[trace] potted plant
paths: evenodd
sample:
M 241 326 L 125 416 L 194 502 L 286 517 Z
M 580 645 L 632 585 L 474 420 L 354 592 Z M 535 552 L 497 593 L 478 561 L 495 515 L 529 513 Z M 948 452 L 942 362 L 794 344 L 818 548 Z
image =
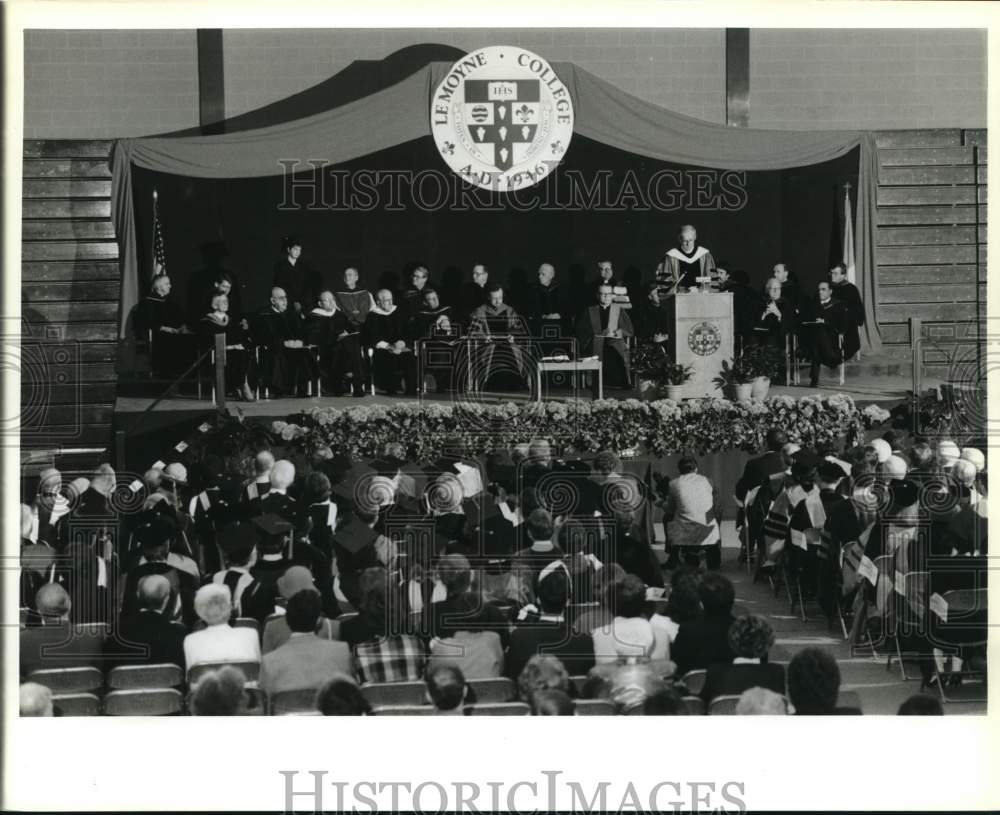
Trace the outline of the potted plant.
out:
M 744 352 L 743 359 L 746 366 L 753 374 L 751 393 L 752 398 L 763 399 L 767 397 L 771 381 L 779 378 L 784 359 L 779 350 L 769 346 L 756 346 L 748 349 Z
M 726 397 L 740 401 L 746 401 L 751 398 L 752 384 L 755 374 L 746 364 L 741 357 L 737 357 L 731 362 L 723 360 L 721 372 L 712 380 L 716 388 L 722 390 Z
M 661 367 L 661 387 L 666 398 L 677 401 L 681 398 L 680 393 L 681 387 L 693 377 L 693 364 L 684 365 L 679 363 L 667 363 Z
M 671 364 L 671 360 L 662 346 L 651 341 L 643 341 L 638 343 L 632 348 L 630 361 L 631 370 L 637 381 L 639 390 L 643 399 L 650 400 L 658 398 L 661 387 L 666 384 L 662 376 L 663 366 Z

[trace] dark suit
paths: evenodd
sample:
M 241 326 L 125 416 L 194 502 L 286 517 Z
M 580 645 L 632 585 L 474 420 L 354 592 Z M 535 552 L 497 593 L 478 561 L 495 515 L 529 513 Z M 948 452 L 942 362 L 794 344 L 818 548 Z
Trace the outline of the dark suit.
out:
M 735 488 L 735 496 L 740 502 L 744 501 L 748 492 L 764 483 L 770 476 L 785 470 L 785 465 L 781 453 L 777 451 L 769 451 L 762 456 L 748 461 L 741 477 L 738 481 Z
M 197 618 L 194 608 L 194 596 L 198 587 L 198 582 L 195 577 L 162 561 L 154 561 L 137 565 L 126 574 L 122 591 L 122 618 L 129 618 L 139 614 L 137 591 L 140 580 L 148 575 L 164 575 L 171 584 L 172 593 L 167 608 L 167 616 L 174 620 L 178 615 L 173 614 L 179 603 L 180 610 L 179 621 L 189 627 L 194 624 Z
M 284 342 L 294 340 L 304 341 L 302 317 L 292 309 L 279 313 L 270 308 L 257 316 L 254 332 L 261 349 L 261 373 L 273 396 L 293 392 L 300 377 L 313 377 L 318 369 L 310 349 L 285 347 Z
M 865 324 L 864 306 L 858 287 L 846 281 L 832 285 L 832 296 L 845 304 L 847 315 L 847 321 L 844 332 L 844 359 L 851 359 L 860 349 L 859 328 Z
M 707 705 L 716 697 L 724 695 L 739 695 L 753 687 L 763 687 L 781 695 L 785 695 L 785 675 L 784 666 L 773 664 L 760 664 L 744 663 L 738 664 L 719 663 L 708 666 L 705 683 L 701 695 Z
M 38 669 L 49 669 L 70 667 L 101 666 L 103 659 L 105 634 L 102 627 L 99 632 L 82 633 L 69 621 L 49 621 L 49 623 L 25 628 L 20 633 L 20 672 L 23 677 Z
M 611 307 L 605 309 L 598 305 L 589 308 L 578 317 L 576 328 L 577 346 L 579 356 L 597 355 L 601 359 L 605 386 L 628 386 L 630 377 L 629 357 L 624 338 L 634 335 L 632 323 L 627 311 L 619 310 L 618 327 L 623 337 L 614 338 L 601 336 L 609 325 Z M 596 376 L 593 387 L 596 393 Z
M 560 659 L 571 676 L 586 675 L 595 663 L 593 640 L 589 634 L 576 634 L 568 622 L 556 622 L 539 621 L 518 625 L 510 636 L 510 644 L 507 654 L 504 675 L 516 680 L 531 657 L 538 655 L 551 655 Z
M 183 641 L 188 632 L 185 626 L 172 621 L 169 617 L 159 612 L 143 610 L 130 617 L 122 617 L 118 637 L 106 643 L 106 651 L 109 662 L 118 665 L 147 665 L 169 663 L 185 668 Z
M 716 663 L 731 663 L 734 656 L 728 641 L 728 631 L 735 619 L 730 615 L 724 617 L 704 618 L 682 624 L 679 628 L 677 636 L 671 647 L 671 659 L 677 664 L 677 675 L 681 676 L 691 670 L 707 668 Z

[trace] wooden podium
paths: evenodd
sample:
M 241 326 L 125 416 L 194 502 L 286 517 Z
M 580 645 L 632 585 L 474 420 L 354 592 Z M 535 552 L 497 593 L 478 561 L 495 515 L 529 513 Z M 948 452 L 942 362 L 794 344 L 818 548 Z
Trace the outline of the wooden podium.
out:
M 723 360 L 733 360 L 734 353 L 733 295 L 729 292 L 696 292 L 675 294 L 666 298 L 665 305 L 673 331 L 669 344 L 674 362 L 693 366 L 693 377 L 681 387 L 681 395 L 685 398 L 712 396 L 722 397 L 722 392 L 716 389 L 712 381 L 721 371 Z

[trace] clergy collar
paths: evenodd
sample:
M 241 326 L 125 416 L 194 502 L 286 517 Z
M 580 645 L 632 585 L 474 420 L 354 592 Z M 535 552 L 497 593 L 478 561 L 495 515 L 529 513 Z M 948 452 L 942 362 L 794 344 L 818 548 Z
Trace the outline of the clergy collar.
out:
M 760 658 L 754 658 L 734 657 L 732 664 L 761 664 Z
M 271 313 L 275 314 L 280 315 L 287 313 L 287 309 L 284 311 L 279 311 L 276 307 L 272 305 L 270 309 Z
M 384 309 L 376 303 L 371 309 L 371 313 L 383 316 L 390 316 L 397 310 L 397 306 L 394 304 L 389 311 Z
M 326 310 L 319 307 L 313 308 L 311 313 L 318 316 L 331 317 L 336 313 L 336 308 L 330 310 Z
M 564 622 L 565 618 L 563 614 L 553 614 L 541 613 L 537 619 L 541 622 L 547 622 L 560 623 Z
M 832 296 L 826 300 L 820 300 L 820 305 L 825 307 L 831 304 L 832 304 L 833 300 Z
M 549 552 L 555 549 L 555 544 L 550 540 L 545 541 L 533 541 L 530 549 L 535 552 Z

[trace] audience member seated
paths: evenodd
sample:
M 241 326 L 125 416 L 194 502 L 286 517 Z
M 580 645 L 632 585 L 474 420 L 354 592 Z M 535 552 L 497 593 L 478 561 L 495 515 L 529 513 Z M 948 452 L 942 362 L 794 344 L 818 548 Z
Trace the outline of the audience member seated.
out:
M 561 561 L 564 554 L 554 541 L 555 530 L 551 514 L 545 509 L 535 507 L 528 516 L 525 525 L 531 545 L 516 552 L 511 560 L 510 577 L 507 597 L 520 605 L 529 604 L 534 598 L 537 589 L 536 584 L 539 573 L 554 561 Z
M 611 595 L 611 610 L 614 615 L 609 626 L 591 631 L 596 662 L 641 661 L 652 660 L 663 666 L 661 676 L 666 676 L 673 672 L 665 664 L 669 659 L 669 644 L 666 629 L 656 629 L 644 615 L 646 604 L 646 592 L 644 582 L 634 575 L 627 574 L 618 590 Z
M 598 605 L 588 608 L 577 614 L 572 622 L 575 631 L 588 634 L 596 629 L 610 626 L 614 614 L 611 607 L 613 598 L 620 589 L 626 575 L 625 570 L 617 563 L 611 562 L 604 564 L 602 569 L 597 572 L 594 592 Z
M 248 506 L 248 515 L 252 517 L 268 514 L 274 514 L 291 524 L 297 521 L 297 501 L 287 493 L 295 481 L 295 468 L 291 461 L 283 459 L 274 462 L 269 472 L 269 489 L 255 501 L 250 502 Z
M 209 312 L 200 319 L 198 326 L 199 343 L 202 351 L 214 348 L 216 334 L 225 334 L 225 384 L 227 395 L 252 401 L 256 400 L 255 389 L 257 385 L 257 368 L 253 348 L 248 331 L 235 319 L 229 315 L 229 299 L 224 295 L 217 295 L 212 298 Z
M 469 689 L 462 671 L 452 663 L 433 663 L 427 668 L 425 679 L 428 700 L 434 705 L 436 715 L 465 715 L 470 711 L 465 706 L 469 693 Z
M 702 618 L 681 625 L 671 650 L 671 656 L 677 667 L 677 675 L 682 676 L 693 669 L 707 669 L 710 664 L 731 662 L 734 656 L 729 639 L 729 630 L 735 620 L 732 615 L 735 593 L 733 585 L 725 576 L 709 572 L 702 578 L 699 589 L 703 612 Z
M 180 622 L 189 627 L 195 623 L 194 598 L 198 585 L 197 579 L 186 571 L 171 565 L 169 558 L 177 528 L 171 516 L 158 514 L 153 516 L 133 533 L 134 540 L 138 540 L 140 561 L 127 572 L 122 581 L 121 593 L 122 599 L 121 615 L 125 618 L 134 618 L 140 610 L 138 587 L 143 578 L 158 574 L 167 579 L 171 588 L 171 595 L 163 612 L 167 619 Z
M 657 690 L 646 697 L 643 704 L 643 716 L 668 716 L 687 715 L 688 711 L 682 696 L 677 691 L 670 687 L 664 687 Z
M 701 695 L 708 705 L 715 697 L 723 695 L 738 695 L 753 687 L 762 687 L 780 694 L 785 691 L 785 673 L 783 665 L 767 664 L 766 659 L 775 638 L 773 630 L 767 621 L 756 615 L 745 614 L 735 620 L 729 630 L 729 641 L 734 657 L 732 663 L 720 663 L 709 665 Z
M 353 669 L 351 652 L 347 643 L 322 639 L 315 634 L 321 618 L 322 602 L 318 592 L 305 588 L 290 599 L 284 619 L 291 633 L 288 641 L 274 650 L 263 655 L 260 676 L 260 687 L 269 695 L 279 692 L 318 688 L 331 673 L 352 675 Z
M 736 715 L 788 715 L 786 698 L 780 693 L 760 687 L 754 687 L 744 691 L 737 702 Z
M 222 586 L 229 593 L 231 605 L 236 617 L 253 617 L 262 623 L 274 610 L 274 593 L 254 577 L 251 571 L 257 560 L 258 536 L 253 523 L 241 522 L 225 527 L 219 534 L 218 541 L 227 567 L 210 577 L 212 584 Z
M 67 515 L 72 511 L 69 503 L 61 493 L 62 487 L 62 476 L 58 469 L 46 468 L 40 474 L 37 494 L 31 505 L 31 521 L 24 536 L 33 543 L 46 545 L 58 550 L 63 549 L 69 542 Z
M 676 568 L 677 558 L 682 555 L 687 562 L 697 566 L 700 550 L 705 552 L 707 569 L 716 570 L 721 564 L 721 539 L 718 521 L 721 516 L 721 509 L 714 486 L 710 480 L 699 473 L 697 461 L 692 456 L 683 456 L 678 463 L 679 476 L 670 482 L 668 493 L 663 503 L 666 540 L 671 544 L 666 568 Z
M 389 576 L 383 567 L 365 569 L 360 580 L 360 606 L 358 616 L 341 623 L 339 637 L 354 648 L 358 677 L 363 682 L 386 682 L 417 681 L 423 678 L 427 657 L 423 641 L 414 634 L 407 611 L 405 589 Z
M 246 504 L 249 515 L 258 514 L 259 501 L 271 490 L 271 473 L 276 462 L 274 455 L 270 450 L 261 450 L 254 457 L 254 477 L 245 484 L 242 495 L 243 499 Z
M 841 677 L 838 665 L 834 657 L 827 652 L 815 647 L 808 647 L 795 654 L 789 664 L 787 671 L 787 686 L 788 696 L 796 715 L 835 715 L 839 714 L 860 715 L 861 711 L 857 708 L 837 707 Z
M 569 576 L 561 561 L 554 561 L 548 569 L 543 569 L 539 577 L 537 600 L 538 606 L 537 617 L 532 609 L 522 609 L 523 618 L 516 625 L 511 635 L 504 673 L 511 678 L 518 678 L 532 657 L 543 653 L 558 657 L 572 675 L 585 675 L 595 663 L 593 639 L 590 634 L 576 634 L 564 616 L 568 598 Z
M 938 697 L 927 694 L 917 693 L 910 697 L 901 704 L 896 715 L 944 715 L 944 711 L 941 703 Z
M 416 359 L 412 346 L 407 344 L 407 317 L 393 302 L 392 292 L 382 288 L 377 295 L 377 305 L 371 309 L 364 326 L 364 346 L 372 351 L 371 362 L 374 387 L 392 396 L 404 387 L 406 396 L 414 396 L 417 392 L 417 368 Z
M 271 290 L 270 306 L 258 315 L 255 330 L 261 354 L 261 377 L 268 388 L 270 397 L 293 396 L 305 393 L 306 383 L 316 378 L 317 366 L 311 350 L 305 347 L 301 314 L 288 307 L 288 298 L 284 290 L 276 287 Z
M 189 673 L 195 666 L 206 663 L 260 662 L 261 654 L 257 631 L 249 628 L 234 628 L 229 626 L 232 609 L 229 590 L 223 585 L 209 584 L 200 588 L 195 597 L 195 609 L 198 616 L 206 624 L 206 628 L 186 636 L 183 646 L 186 666 Z
M 607 680 L 607 697 L 613 705 L 617 715 L 644 715 L 644 708 L 647 700 L 660 694 L 668 689 L 668 685 L 661 677 L 658 669 L 649 664 L 626 664 L 615 666 Z
M 356 681 L 346 676 L 338 675 L 327 680 L 317 693 L 316 706 L 322 716 L 359 716 L 370 715 L 372 708 L 360 689 Z
M 52 698 L 52 694 L 49 688 L 37 683 L 28 682 L 20 685 L 19 692 L 19 716 L 24 717 L 51 717 L 55 715 Z
M 646 586 L 660 588 L 664 586 L 660 562 L 652 546 L 638 535 L 635 512 L 631 510 L 622 510 L 614 512 L 615 526 L 615 535 L 612 548 L 614 560 L 628 573 L 637 576 Z
M 191 716 L 239 716 L 245 711 L 246 701 L 244 693 L 246 678 L 240 670 L 231 666 L 225 666 L 219 669 L 207 671 L 199 680 L 190 693 L 188 706 Z
M 540 690 L 535 692 L 531 698 L 531 715 L 540 716 L 575 716 L 575 704 L 571 697 L 565 692 L 560 690 Z
M 287 605 L 291 598 L 303 590 L 310 590 L 319 594 L 313 575 L 306 566 L 292 565 L 277 581 L 278 596 L 273 613 L 267 620 L 262 637 L 262 653 L 266 654 L 280 647 L 289 640 L 291 633 L 286 615 Z M 314 631 L 321 639 L 333 639 L 338 623 L 321 615 Z
M 681 625 L 697 620 L 701 615 L 701 603 L 699 591 L 699 581 L 696 574 L 679 568 L 671 577 L 671 589 L 667 598 L 665 614 L 655 614 L 650 618 L 654 625 L 659 625 L 666 630 L 668 641 L 672 645 L 676 638 Z
M 558 657 L 547 655 L 535 655 L 529 659 L 517 677 L 518 694 L 520 699 L 533 706 L 533 699 L 536 693 L 549 690 L 560 691 L 572 696 L 574 691 L 574 687 L 564 663 Z
M 23 628 L 20 633 L 20 671 L 22 676 L 28 676 L 33 670 L 43 669 L 100 665 L 102 661 L 104 641 L 103 630 L 92 632 L 86 636 L 76 635 L 71 622 L 71 598 L 62 586 L 56 583 L 49 583 L 42 586 L 36 595 L 35 604 L 39 617 L 38 624 Z
M 138 610 L 131 615 L 121 614 L 119 629 L 120 636 L 108 640 L 106 652 L 110 662 L 125 665 L 172 663 L 184 668 L 184 640 L 188 633 L 186 627 L 172 619 L 170 604 L 176 597 L 168 578 L 161 574 L 150 574 L 137 581 Z

